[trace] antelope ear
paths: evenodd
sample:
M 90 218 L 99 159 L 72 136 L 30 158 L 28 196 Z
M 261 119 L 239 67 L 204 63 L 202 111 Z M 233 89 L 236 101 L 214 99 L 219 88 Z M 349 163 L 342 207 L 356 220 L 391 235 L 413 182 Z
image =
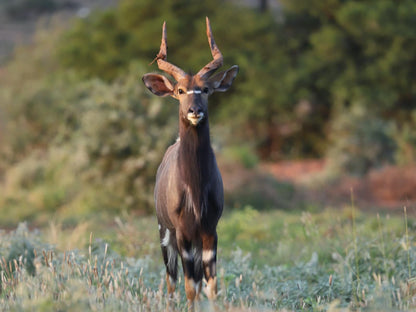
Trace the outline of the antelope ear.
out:
M 149 73 L 150 74 L 145 74 L 142 78 L 143 81 L 146 87 L 154 94 L 158 96 L 174 96 L 174 87 L 172 83 L 172 82 L 162 75 Z
M 209 79 L 213 87 L 214 91 L 220 92 L 224 92 L 228 90 L 231 86 L 233 81 L 237 74 L 239 70 L 239 68 L 236 64 L 229 69 L 225 71 L 218 73 L 211 77 Z

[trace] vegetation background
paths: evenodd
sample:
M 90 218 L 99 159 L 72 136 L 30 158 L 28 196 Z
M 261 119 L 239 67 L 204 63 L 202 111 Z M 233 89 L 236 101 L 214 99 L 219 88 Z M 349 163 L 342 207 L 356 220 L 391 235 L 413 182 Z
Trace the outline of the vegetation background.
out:
M 365 306 L 376 309 L 382 297 L 384 309 L 414 308 L 413 206 L 416 198 L 416 5 L 414 1 L 294 0 L 237 2 L 223 0 L 201 1 L 179 0 L 175 1 L 125 0 L 120 1 L 8 0 L 0 3 L 0 20 L 7 36 L 2 40 L 0 78 L 0 224 L 4 229 L 0 242 L 1 269 L 0 300 L 9 309 L 46 308 L 132 309 L 134 305 L 164 308 L 159 282 L 163 269 L 152 261 L 160 258 L 156 234 L 152 226 L 154 174 L 166 148 L 177 137 L 177 108 L 174 100 L 154 97 L 145 90 L 140 78 L 144 73 L 158 69 L 150 63 L 158 51 L 162 22 L 167 20 L 170 61 L 187 70 L 196 71 L 211 58 L 206 40 L 204 18 L 209 15 L 216 40 L 225 57 L 225 66 L 238 64 L 241 70 L 231 90 L 210 99 L 212 138 L 225 180 L 227 212 L 220 226 L 220 247 L 223 254 L 220 300 L 223 308 L 296 309 L 358 309 Z M 22 35 L 22 43 L 10 50 L 17 35 L 7 31 L 13 25 L 27 33 L 36 22 L 37 26 L 33 36 Z M 73 291 L 78 285 L 88 290 L 89 297 Z M 183 309 L 183 294 L 176 299 L 177 309 Z M 36 292 L 32 286 L 38 283 L 45 286 Z M 88 239 L 92 231 L 96 240 Z

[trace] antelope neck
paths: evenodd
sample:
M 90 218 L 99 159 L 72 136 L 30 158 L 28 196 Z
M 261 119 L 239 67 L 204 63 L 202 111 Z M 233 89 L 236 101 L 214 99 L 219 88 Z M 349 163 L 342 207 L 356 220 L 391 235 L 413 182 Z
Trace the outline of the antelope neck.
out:
M 208 119 L 208 115 L 204 115 L 204 119 L 196 125 L 192 125 L 186 117 L 186 116 L 180 118 L 179 134 L 179 138 L 181 142 L 191 143 L 194 148 L 198 149 L 202 148 L 206 146 L 210 147 L 210 133 Z

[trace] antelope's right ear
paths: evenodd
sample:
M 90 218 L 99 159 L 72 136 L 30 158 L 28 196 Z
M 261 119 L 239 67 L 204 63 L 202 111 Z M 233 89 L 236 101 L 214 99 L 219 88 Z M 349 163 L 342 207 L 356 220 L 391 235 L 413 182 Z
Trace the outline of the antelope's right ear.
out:
M 172 83 L 172 82 L 162 75 L 149 73 L 150 74 L 145 74 L 142 79 L 146 87 L 154 94 L 158 96 L 167 96 L 169 95 L 174 97 L 174 87 Z

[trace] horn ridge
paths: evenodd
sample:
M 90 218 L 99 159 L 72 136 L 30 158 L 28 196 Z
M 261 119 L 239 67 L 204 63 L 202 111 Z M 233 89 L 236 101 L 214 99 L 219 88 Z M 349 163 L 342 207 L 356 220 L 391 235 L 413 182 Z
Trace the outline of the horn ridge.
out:
M 210 47 L 213 60 L 203 67 L 197 74 L 198 75 L 204 78 L 206 78 L 210 76 L 213 72 L 222 66 L 223 62 L 223 58 L 222 54 L 217 46 L 213 36 L 209 18 L 207 16 L 206 19 L 206 31 L 208 39 L 208 42 Z
M 186 74 L 182 69 L 181 69 L 175 65 L 167 61 L 167 40 L 166 21 L 164 21 L 162 29 L 162 36 L 160 49 L 155 59 L 157 61 L 158 67 L 160 70 L 164 71 L 168 74 L 175 78 L 176 82 L 177 81 L 187 75 Z

